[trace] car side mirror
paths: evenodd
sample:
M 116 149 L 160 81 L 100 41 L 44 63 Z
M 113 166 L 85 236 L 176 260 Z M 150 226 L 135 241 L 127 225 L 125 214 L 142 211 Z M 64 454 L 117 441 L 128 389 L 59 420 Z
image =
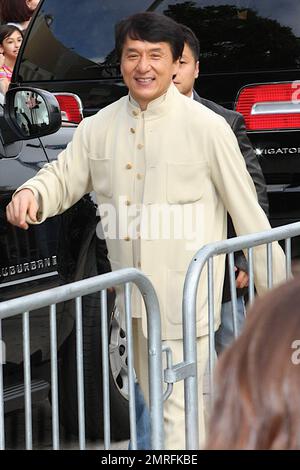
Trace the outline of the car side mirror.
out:
M 16 141 L 27 140 L 40 137 L 51 134 L 59 130 L 61 126 L 61 111 L 57 100 L 54 95 L 47 91 L 35 88 L 21 87 L 10 89 L 6 94 L 4 108 L 4 119 L 6 125 L 2 126 L 2 134 L 5 145 Z

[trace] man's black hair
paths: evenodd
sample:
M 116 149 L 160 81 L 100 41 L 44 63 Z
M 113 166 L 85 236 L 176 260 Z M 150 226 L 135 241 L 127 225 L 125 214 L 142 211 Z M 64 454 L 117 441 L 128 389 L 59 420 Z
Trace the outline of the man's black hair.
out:
M 119 59 L 121 58 L 123 48 L 127 37 L 134 40 L 140 40 L 154 43 L 161 42 L 165 42 L 169 44 L 172 52 L 173 60 L 175 61 L 181 57 L 184 45 L 184 39 L 181 26 L 173 20 L 165 15 L 152 12 L 145 12 L 133 15 L 121 21 L 116 25 L 115 34 L 116 51 Z
M 180 26 L 181 26 L 184 38 L 184 43 L 188 45 L 190 48 L 194 57 L 195 61 L 199 61 L 200 49 L 200 44 L 198 39 L 195 34 L 190 28 L 185 25 L 181 24 Z

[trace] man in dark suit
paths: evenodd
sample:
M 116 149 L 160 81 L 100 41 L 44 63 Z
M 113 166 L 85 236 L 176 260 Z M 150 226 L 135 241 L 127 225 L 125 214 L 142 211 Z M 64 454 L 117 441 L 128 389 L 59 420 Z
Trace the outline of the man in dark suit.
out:
M 268 200 L 265 180 L 259 162 L 246 133 L 244 118 L 241 114 L 223 107 L 214 102 L 200 97 L 194 89 L 194 83 L 199 74 L 199 58 L 200 50 L 199 41 L 191 29 L 184 25 L 182 25 L 185 41 L 185 45 L 181 59 L 179 72 L 175 77 L 173 81 L 176 86 L 181 93 L 207 107 L 224 118 L 232 129 L 237 139 L 242 154 L 245 160 L 246 166 L 255 186 L 259 202 L 264 211 L 268 214 Z M 232 304 L 230 298 L 230 287 L 228 271 L 226 262 L 226 268 L 223 292 L 221 316 L 221 325 L 215 336 L 216 350 L 219 354 L 233 339 Z M 235 253 L 236 282 L 238 301 L 238 313 L 237 324 L 239 333 L 242 327 L 244 320 L 244 310 L 243 289 L 248 285 L 247 262 L 242 252 Z M 228 214 L 228 238 L 236 236 L 230 216 Z

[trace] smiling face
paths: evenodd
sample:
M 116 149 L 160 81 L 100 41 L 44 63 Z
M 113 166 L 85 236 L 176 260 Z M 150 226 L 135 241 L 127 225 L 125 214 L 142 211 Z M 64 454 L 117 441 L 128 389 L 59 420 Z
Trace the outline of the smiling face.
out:
M 15 61 L 17 57 L 23 39 L 22 35 L 19 31 L 15 30 L 12 34 L 8 36 L 4 39 L 0 47 L 0 52 L 4 53 L 5 59 L 12 60 L 10 61 Z
M 191 96 L 193 91 L 194 83 L 199 74 L 199 62 L 195 58 L 190 47 L 185 43 L 183 52 L 182 56 L 180 60 L 179 70 L 175 77 L 173 81 L 176 86 L 180 92 L 186 96 Z
M 146 109 L 149 103 L 165 93 L 171 84 L 173 76 L 177 73 L 179 65 L 179 60 L 174 61 L 170 45 L 166 42 L 153 43 L 145 41 L 131 39 L 127 37 L 122 51 L 121 62 L 121 70 L 125 84 L 126 84 L 132 97 L 138 102 L 142 110 Z

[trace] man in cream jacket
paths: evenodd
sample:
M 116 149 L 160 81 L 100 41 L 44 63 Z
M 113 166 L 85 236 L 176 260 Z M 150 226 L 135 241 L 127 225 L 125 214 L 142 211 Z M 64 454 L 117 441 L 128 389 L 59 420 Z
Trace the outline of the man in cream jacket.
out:
M 7 209 L 8 221 L 26 230 L 28 223 L 41 223 L 47 218 L 63 212 L 90 191 L 95 190 L 100 210 L 112 269 L 136 266 L 148 275 L 157 292 L 161 309 L 163 341 L 172 348 L 175 363 L 182 361 L 182 328 L 181 307 L 184 276 L 194 252 L 205 244 L 226 238 L 227 229 L 226 218 L 227 210 L 231 216 L 238 235 L 270 229 L 267 218 L 258 203 L 254 186 L 248 173 L 235 136 L 223 118 L 196 102 L 180 94 L 171 81 L 177 71 L 184 43 L 181 28 L 171 19 L 159 14 L 147 12 L 138 14 L 120 22 L 116 30 L 116 47 L 121 59 L 121 71 L 130 94 L 101 110 L 94 116 L 84 119 L 75 132 L 73 140 L 55 162 L 46 165 L 17 191 Z M 184 448 L 183 382 L 175 384 L 173 393 L 165 404 L 164 418 L 167 450 Z M 204 436 L 202 397 L 202 380 L 208 353 L 206 279 L 204 274 L 200 281 L 197 318 L 199 397 L 199 423 L 202 441 Z M 137 348 L 135 352 L 137 376 L 145 394 L 147 387 L 145 372 L 148 363 L 145 344 L 146 326 L 144 314 L 141 310 L 140 299 L 133 298 L 133 316 L 140 317 L 134 321 Z M 256 289 L 260 293 L 266 291 L 266 248 L 256 248 L 254 257 Z M 224 257 L 217 257 L 215 264 L 215 328 L 219 326 L 224 267 Z M 273 250 L 274 266 L 273 280 L 276 284 L 284 279 L 284 253 L 276 243 Z

